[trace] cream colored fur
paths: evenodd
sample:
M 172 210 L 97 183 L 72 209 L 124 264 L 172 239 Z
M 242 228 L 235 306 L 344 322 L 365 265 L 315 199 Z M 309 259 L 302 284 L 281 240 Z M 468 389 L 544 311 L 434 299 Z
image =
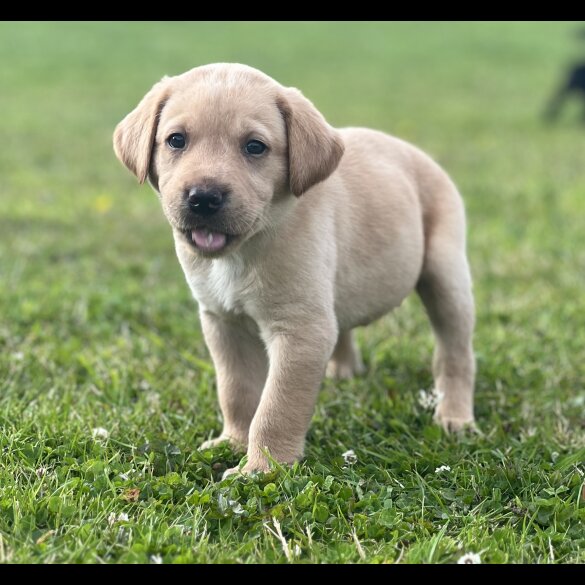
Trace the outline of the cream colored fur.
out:
M 163 210 L 173 230 L 178 258 L 199 308 L 203 332 L 215 366 L 224 427 L 220 438 L 202 444 L 207 447 L 226 440 L 247 449 L 248 460 L 242 472 L 268 469 L 267 453 L 280 462 L 291 463 L 302 457 L 305 439 L 324 372 L 345 379 L 364 369 L 352 336 L 352 328 L 369 323 L 398 306 L 411 291 L 417 290 L 429 315 L 438 342 L 432 367 L 436 386 L 442 397 L 434 417 L 446 429 L 457 430 L 473 423 L 473 395 L 475 364 L 472 346 L 474 307 L 466 252 L 464 204 L 451 180 L 433 160 L 412 145 L 381 132 L 360 128 L 334 129 L 297 89 L 287 88 L 253 68 L 237 64 L 213 64 L 159 81 L 115 130 L 114 145 L 117 156 L 142 182 L 147 178 L 160 196 Z M 185 202 L 190 187 L 202 184 L 221 184 L 230 192 L 225 207 L 208 221 L 194 218 Z M 190 242 L 190 229 L 209 224 L 209 228 L 230 235 L 227 247 L 216 254 L 203 253 Z M 253 137 L 269 146 L 265 155 L 251 158 L 243 153 L 243 145 Z M 187 137 L 187 147 L 178 154 L 166 145 L 167 136 L 178 131 Z

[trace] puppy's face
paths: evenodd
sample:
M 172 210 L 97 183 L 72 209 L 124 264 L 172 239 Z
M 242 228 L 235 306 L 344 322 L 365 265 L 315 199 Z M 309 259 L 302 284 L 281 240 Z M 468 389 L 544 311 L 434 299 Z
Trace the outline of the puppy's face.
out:
M 238 64 L 216 64 L 197 68 L 177 77 L 165 78 L 155 85 L 135 109 L 117 126 L 114 136 L 114 146 L 117 156 L 142 182 L 147 178 L 160 196 L 164 212 L 176 235 L 186 243 L 194 254 L 216 257 L 227 253 L 274 223 L 276 202 L 292 195 L 299 196 L 315 184 L 325 179 L 336 169 L 343 152 L 343 144 L 337 132 L 329 126 L 313 105 L 296 90 L 283 87 L 257 70 Z

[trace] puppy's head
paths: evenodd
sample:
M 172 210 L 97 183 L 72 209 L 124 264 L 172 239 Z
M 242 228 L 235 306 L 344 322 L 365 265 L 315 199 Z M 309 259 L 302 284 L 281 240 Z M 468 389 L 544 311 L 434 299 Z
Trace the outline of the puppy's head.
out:
M 147 178 L 160 197 L 164 212 L 174 231 L 187 242 L 194 253 L 212 257 L 224 254 L 274 223 L 277 205 L 287 197 L 300 196 L 316 184 L 326 179 L 336 168 L 344 151 L 342 139 L 310 102 L 296 89 L 284 87 L 258 70 L 239 64 L 215 64 L 196 68 L 176 77 L 165 77 L 150 90 L 134 110 L 119 123 L 114 134 L 114 151 L 121 161 L 143 183 Z

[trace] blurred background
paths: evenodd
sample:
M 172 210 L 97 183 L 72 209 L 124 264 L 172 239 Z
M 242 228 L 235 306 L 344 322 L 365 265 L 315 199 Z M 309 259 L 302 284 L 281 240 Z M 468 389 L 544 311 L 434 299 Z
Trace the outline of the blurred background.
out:
M 478 383 L 496 403 L 522 400 L 520 395 L 499 396 L 498 384 L 514 388 L 537 387 L 551 404 L 558 398 L 559 384 L 573 389 L 583 370 L 583 341 L 574 333 L 584 325 L 585 203 L 583 102 L 576 96 L 568 100 L 554 124 L 545 122 L 543 115 L 554 93 L 566 80 L 570 65 L 585 59 L 585 41 L 579 37 L 580 23 L 261 22 L 226 23 L 208 22 L 1 22 L 0 27 L 0 101 L 2 146 L 0 153 L 0 365 L 5 386 L 2 400 L 18 411 L 17 397 L 63 396 L 89 388 L 118 404 L 128 391 L 133 397 L 142 383 L 164 387 L 189 386 L 184 363 L 171 364 L 179 353 L 197 369 L 208 363 L 196 320 L 196 310 L 174 254 L 170 232 L 151 187 L 138 185 L 112 154 L 112 130 L 157 80 L 209 62 L 234 61 L 256 66 L 282 83 L 301 88 L 333 125 L 373 126 L 413 142 L 436 158 L 454 178 L 464 197 L 468 213 L 470 262 L 473 270 L 478 311 L 477 348 L 480 371 Z M 416 298 L 397 314 L 360 335 L 362 347 L 378 349 L 377 372 L 392 371 L 406 360 L 405 380 L 414 363 L 429 381 L 428 356 L 433 343 Z M 480 401 L 478 409 L 492 412 L 492 403 Z

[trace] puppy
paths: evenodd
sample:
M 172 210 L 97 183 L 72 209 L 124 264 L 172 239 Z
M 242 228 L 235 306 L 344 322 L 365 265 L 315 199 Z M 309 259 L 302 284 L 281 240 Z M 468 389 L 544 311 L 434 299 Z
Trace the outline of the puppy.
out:
M 220 437 L 202 444 L 203 449 L 225 441 L 248 450 L 243 473 L 268 470 L 268 456 L 289 464 L 301 458 L 319 387 L 326 369 L 332 377 L 347 378 L 364 371 L 351 329 L 369 323 L 401 304 L 415 288 L 426 307 L 437 341 L 433 365 L 435 384 L 441 398 L 435 412 L 436 421 L 449 431 L 473 424 L 474 356 L 472 346 L 474 306 L 470 273 L 466 256 L 465 211 L 458 191 L 444 171 L 427 155 L 407 143 L 378 131 L 361 128 L 334 129 L 298 89 L 284 87 L 258 70 L 243 65 L 222 63 L 199 67 L 156 83 L 134 110 L 119 123 L 114 134 L 115 155 L 142 182 L 148 180 L 157 193 L 173 233 L 177 256 L 199 307 L 201 326 L 217 372 L 217 385 L 224 426 Z

